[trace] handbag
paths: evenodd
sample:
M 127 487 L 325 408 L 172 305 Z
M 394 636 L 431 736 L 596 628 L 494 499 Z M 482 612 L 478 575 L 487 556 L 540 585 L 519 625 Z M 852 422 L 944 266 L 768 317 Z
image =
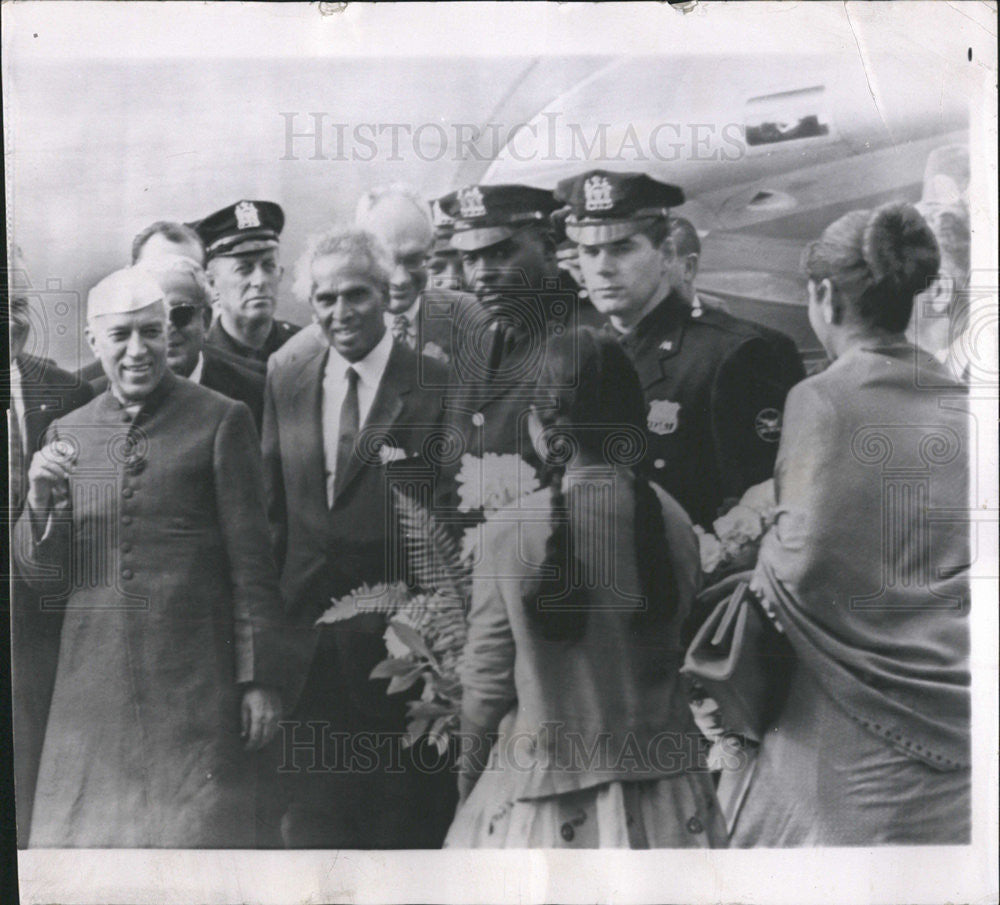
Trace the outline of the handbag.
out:
M 746 581 L 740 581 L 731 595 L 719 603 L 698 631 L 687 650 L 681 672 L 704 690 L 705 696 L 714 699 L 719 707 L 723 729 L 759 743 L 783 703 L 794 658 L 792 647 L 785 636 L 779 632 Z

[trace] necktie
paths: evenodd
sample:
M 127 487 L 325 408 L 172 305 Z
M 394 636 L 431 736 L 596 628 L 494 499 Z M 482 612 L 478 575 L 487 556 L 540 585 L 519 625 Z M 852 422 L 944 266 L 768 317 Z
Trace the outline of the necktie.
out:
M 335 478 L 334 480 L 335 492 L 339 492 L 342 487 L 345 474 L 354 452 L 354 448 L 360 426 L 358 391 L 358 374 L 353 367 L 348 367 L 345 375 L 348 387 L 341 409 L 338 437 Z
M 401 343 L 404 343 L 412 349 L 415 347 L 415 336 L 412 336 L 410 319 L 404 314 L 399 314 L 394 317 L 392 328 L 392 334 L 394 339 Z

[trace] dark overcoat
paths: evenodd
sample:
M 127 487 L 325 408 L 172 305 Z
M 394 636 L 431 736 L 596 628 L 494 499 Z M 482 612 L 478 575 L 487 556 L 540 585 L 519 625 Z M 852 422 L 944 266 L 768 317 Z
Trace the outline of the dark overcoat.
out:
M 283 686 L 285 657 L 279 649 L 280 601 L 266 522 L 257 436 L 247 407 L 168 372 L 133 419 L 109 391 L 50 426 L 47 439 L 64 441 L 76 451 L 70 507 L 55 515 L 40 536 L 27 510 L 15 526 L 15 552 L 20 566 L 45 606 L 65 607 L 57 674 L 36 793 L 30 845 L 34 847 L 249 847 L 254 844 L 255 756 L 245 751 L 240 736 L 241 686 L 247 683 Z

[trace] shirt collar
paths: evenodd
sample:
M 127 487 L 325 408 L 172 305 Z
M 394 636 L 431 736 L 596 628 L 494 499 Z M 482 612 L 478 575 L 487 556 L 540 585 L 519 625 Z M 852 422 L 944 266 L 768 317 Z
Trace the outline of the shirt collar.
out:
M 188 377 L 189 380 L 196 383 L 200 383 L 204 365 L 204 354 L 200 351 L 196 365 Z
M 327 364 L 327 373 L 332 375 L 339 379 L 343 379 L 348 367 L 352 367 L 358 374 L 359 380 L 366 385 L 372 387 L 378 386 L 387 367 L 393 344 L 391 332 L 387 329 L 378 343 L 363 359 L 353 363 L 346 360 L 331 345 L 329 358 Z
M 422 298 L 422 294 L 418 294 L 418 296 L 407 310 L 400 312 L 385 312 L 384 319 L 387 327 L 391 327 L 396 318 L 401 315 L 406 317 L 411 325 L 415 324 Z

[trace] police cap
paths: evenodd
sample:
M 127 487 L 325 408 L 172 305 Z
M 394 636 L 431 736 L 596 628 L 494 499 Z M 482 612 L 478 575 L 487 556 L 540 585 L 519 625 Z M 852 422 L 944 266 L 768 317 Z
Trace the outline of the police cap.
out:
M 206 248 L 206 261 L 216 257 L 240 255 L 278 246 L 280 234 L 284 224 L 284 215 L 280 206 L 274 202 L 241 200 L 189 225 L 195 229 Z
M 565 234 L 578 244 L 593 245 L 614 242 L 633 234 L 646 226 L 650 221 L 667 216 L 669 209 L 684 204 L 684 192 L 677 186 L 655 180 L 643 173 L 619 173 L 602 170 L 592 170 L 559 182 L 555 191 L 555 197 L 568 206 L 564 222 Z

